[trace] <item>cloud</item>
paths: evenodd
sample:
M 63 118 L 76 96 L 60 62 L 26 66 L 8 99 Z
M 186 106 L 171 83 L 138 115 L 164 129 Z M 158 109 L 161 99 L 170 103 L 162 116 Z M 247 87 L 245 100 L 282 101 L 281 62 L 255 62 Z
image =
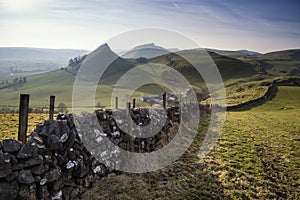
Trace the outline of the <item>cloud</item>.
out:
M 121 32 L 141 27 L 159 27 L 173 29 L 194 38 L 201 44 L 218 48 L 251 48 L 255 50 L 263 51 L 281 46 L 285 48 L 299 46 L 300 22 L 298 15 L 299 3 L 292 2 L 286 3 L 282 2 L 268 3 L 257 1 L 228 1 L 162 0 L 143 1 L 133 0 L 124 1 L 118 0 L 113 1 L 97 0 L 39 0 L 39 5 L 35 12 L 27 12 L 16 14 L 4 8 L 4 0 L 0 0 L 0 34 L 4 40 L 0 42 L 0 46 L 9 45 L 15 46 L 26 45 L 35 45 L 40 47 L 83 48 L 94 49 L 111 36 Z

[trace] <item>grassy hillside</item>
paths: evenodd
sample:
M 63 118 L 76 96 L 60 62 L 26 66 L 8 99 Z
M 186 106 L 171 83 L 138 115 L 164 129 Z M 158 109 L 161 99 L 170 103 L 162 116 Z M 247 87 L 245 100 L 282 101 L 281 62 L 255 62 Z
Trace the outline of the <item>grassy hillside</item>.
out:
M 240 58 L 256 56 L 260 55 L 260 53 L 252 51 L 242 50 L 226 50 L 210 49 L 206 49 L 207 51 L 216 53 L 217 54 L 222 55 L 233 58 Z
M 170 53 L 169 52 L 168 50 L 163 48 L 163 47 L 158 46 L 153 43 L 148 43 L 150 44 L 146 44 L 138 46 L 137 46 L 130 50 L 125 52 L 122 52 L 120 56 L 124 58 L 138 58 L 142 57 L 147 58 L 151 58 L 166 54 Z
M 249 77 L 254 75 L 258 73 L 257 66 L 256 65 L 241 61 L 237 59 L 224 56 L 211 52 L 209 54 L 217 66 L 222 76 L 223 80 L 228 81 L 226 80 L 232 79 Z M 191 76 L 196 76 L 197 72 L 193 69 L 190 63 L 189 63 L 181 57 L 176 54 L 172 53 L 172 54 L 165 55 L 155 58 L 154 58 L 149 61 L 156 63 L 160 63 L 168 65 L 183 73 L 184 75 Z M 201 56 L 201 50 L 186 50 L 178 53 L 183 56 L 193 61 L 200 66 L 205 66 L 205 60 L 208 57 L 204 55 L 199 57 L 199 53 Z M 193 81 L 193 77 L 191 80 Z
M 276 97 L 264 104 L 249 111 L 235 112 L 228 112 L 222 134 L 217 144 L 209 155 L 200 160 L 196 156 L 203 138 L 203 134 L 209 122 L 204 119 L 199 128 L 199 132 L 190 148 L 182 157 L 166 168 L 154 172 L 143 174 L 130 174 L 114 175 L 100 180 L 92 190 L 86 193 L 84 197 L 88 199 L 107 199 L 112 197 L 126 199 L 298 199 L 300 191 L 299 187 L 300 175 L 299 170 L 300 160 L 299 156 L 300 152 L 300 127 L 298 123 L 300 119 L 300 106 L 299 102 L 300 96 L 300 87 L 279 87 Z
M 264 54 L 258 57 L 261 57 L 265 59 L 272 60 L 296 60 L 300 61 L 300 49 L 290 49 L 292 50 L 287 50 L 272 52 Z
M 30 94 L 30 105 L 35 106 L 48 105 L 50 95 L 56 95 L 57 97 L 56 102 L 60 102 L 71 103 L 73 83 L 74 77 L 72 74 L 67 72 L 63 70 L 58 70 L 43 74 L 32 76 L 27 79 L 27 83 L 22 87 L 18 88 L 11 88 L 0 91 L 1 101 L 1 105 L 19 105 L 19 93 L 26 93 Z
M 124 73 L 138 65 L 147 62 L 157 63 L 167 65 L 179 71 L 191 84 L 200 98 L 204 98 L 207 94 L 206 86 L 200 75 L 188 62 L 177 55 L 173 53 L 150 59 L 126 59 L 120 58 L 110 50 L 107 45 L 103 45 L 93 53 L 89 55 L 87 60 L 91 63 L 92 69 L 85 78 L 86 82 L 92 77 L 97 76 L 96 72 L 105 58 L 117 58 L 110 66 L 104 74 L 98 87 L 95 103 L 105 106 L 110 106 L 110 96 L 113 89 L 112 87 Z M 0 90 L 0 105 L 18 105 L 19 97 L 19 93 L 27 93 L 31 94 L 31 98 L 30 103 L 31 107 L 42 106 L 48 106 L 49 95 L 55 95 L 57 104 L 62 102 L 71 107 L 72 97 L 73 82 L 79 66 L 76 67 L 70 67 L 43 74 L 32 76 L 27 78 L 27 83 L 19 86 Z M 259 84 L 266 81 L 279 77 L 263 72 L 262 67 L 252 61 L 242 61 L 237 59 L 231 58 L 213 53 L 209 53 L 221 73 L 226 89 L 228 100 L 228 104 L 235 104 L 246 101 L 259 96 L 264 92 L 265 87 Z M 186 50 L 178 53 L 191 59 L 197 64 L 205 64 L 198 52 L 200 50 Z M 144 91 L 142 87 L 135 94 L 137 98 L 140 95 L 154 94 L 159 90 L 155 89 L 151 92 L 148 87 L 148 91 Z M 104 51 L 104 55 L 103 59 L 97 57 L 98 53 Z M 167 79 L 173 79 L 165 72 L 161 75 Z M 279 75 L 283 77 L 288 75 Z
M 223 132 L 218 144 L 208 158 L 203 159 L 212 166 L 211 169 L 217 168 L 214 172 L 223 186 L 226 194 L 232 198 L 250 198 L 271 199 L 275 198 L 292 199 L 296 199 L 300 192 L 299 187 L 300 175 L 299 171 L 300 159 L 298 155 L 300 154 L 300 128 L 299 124 L 300 116 L 300 87 L 287 87 L 283 86 L 279 87 L 275 98 L 262 105 L 243 112 L 227 112 L 226 121 Z
M 0 141 L 7 138 L 12 138 L 17 139 L 18 137 L 18 123 L 19 118 L 18 114 L 0 114 L 0 125 L 1 123 L 0 130 Z M 40 123 L 40 124 L 44 123 L 44 121 L 49 119 L 49 115 L 47 114 L 34 114 L 30 113 L 28 117 L 28 127 L 27 131 L 28 135 L 36 128 L 36 124 Z
M 0 90 L 1 99 L 0 100 L 0 105 L 10 105 L 17 106 L 19 103 L 19 95 L 22 93 L 26 93 L 30 94 L 30 107 L 35 108 L 49 105 L 49 99 L 50 95 L 56 95 L 56 105 L 63 103 L 70 107 L 72 106 L 72 98 L 73 84 L 75 77 L 73 74 L 65 70 L 57 70 L 52 72 L 51 72 L 30 77 L 27 79 L 27 83 L 23 87 Z M 108 85 L 100 84 L 97 88 L 95 104 L 97 105 L 99 103 L 103 106 L 111 106 L 111 96 L 113 89 L 112 85 L 114 85 L 119 75 L 117 74 L 107 81 Z M 159 86 L 151 86 L 147 85 L 140 88 L 134 93 L 133 97 L 137 98 L 137 103 L 139 103 L 139 97 L 153 94 L 162 93 L 164 90 Z M 68 112 L 72 112 L 72 108 L 68 108 Z M 89 105 L 82 105 L 85 106 L 91 106 Z
M 38 73 L 50 71 L 63 67 L 67 66 L 69 59 L 76 57 L 80 55 L 83 55 L 89 52 L 84 50 L 64 49 L 52 49 L 36 48 L 14 47 L 0 47 L 0 79 L 9 79 L 21 76 L 26 76 Z
M 300 151 L 300 128 L 299 124 L 300 116 L 300 87 L 294 87 L 280 86 L 275 96 L 272 100 L 250 110 L 239 112 L 227 112 L 226 120 L 221 137 L 211 153 L 200 161 L 197 155 L 209 121 L 203 116 L 199 131 L 192 145 L 183 156 L 167 168 L 154 172 L 143 174 L 132 174 L 112 175 L 103 179 L 95 185 L 93 189 L 85 194 L 85 199 L 108 199 L 112 197 L 126 199 L 247 199 L 297 199 L 300 192 L 299 188 L 300 176 L 299 171 L 300 161 L 299 157 Z M 18 105 L 20 93 L 31 93 L 30 106 L 48 105 L 50 95 L 57 95 L 57 104 L 61 102 L 71 105 L 72 91 L 75 71 L 70 68 L 66 69 L 29 77 L 23 87 L 0 90 L 0 104 Z M 264 82 L 271 82 L 279 77 L 259 72 L 257 65 L 211 53 L 212 57 L 216 63 L 224 78 L 228 99 L 232 105 L 261 95 L 265 89 Z M 121 74 L 138 63 L 134 60 L 126 60 L 128 65 L 123 65 L 124 60 L 120 59 L 116 62 L 118 67 L 109 72 L 106 80 L 97 88 L 98 94 L 96 102 L 100 102 L 103 105 L 109 105 L 112 86 Z M 201 79 L 197 78 L 189 64 L 174 54 L 153 58 L 149 61 L 169 65 L 187 76 L 194 86 L 198 88 L 205 87 Z M 2 139 L 6 137 L 17 137 L 17 131 L 18 115 L 0 115 L 0 121 L 2 125 L 0 131 Z M 135 92 L 136 96 L 162 92 L 160 87 L 147 86 Z M 47 119 L 47 115 L 29 115 L 29 131 L 33 130 L 35 124 Z M 186 51 L 191 57 L 194 53 Z
M 294 49 L 292 50 L 288 50 L 282 51 L 272 52 L 257 56 L 258 57 L 256 57 L 252 59 L 259 63 L 258 64 L 265 68 L 267 72 L 277 75 L 300 75 L 300 50 L 298 49 Z

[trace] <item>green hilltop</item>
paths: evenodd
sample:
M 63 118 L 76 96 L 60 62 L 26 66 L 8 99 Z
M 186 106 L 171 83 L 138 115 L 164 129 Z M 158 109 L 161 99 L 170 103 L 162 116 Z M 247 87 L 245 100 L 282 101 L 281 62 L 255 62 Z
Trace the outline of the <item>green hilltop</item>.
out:
M 27 77 L 27 82 L 7 88 L 0 89 L 1 105 L 18 105 L 19 97 L 19 93 L 26 93 L 31 94 L 30 106 L 34 107 L 41 106 L 47 106 L 50 94 L 57 97 L 56 103 L 65 103 L 69 108 L 72 104 L 72 93 L 75 77 L 83 62 L 90 62 L 93 66 L 84 78 L 87 82 L 91 77 L 97 76 L 98 67 L 102 67 L 101 63 L 103 60 L 97 58 L 97 54 L 101 52 L 108 58 L 114 58 L 114 62 L 110 64 L 108 69 L 104 73 L 98 86 L 96 98 L 95 102 L 105 106 L 110 106 L 110 98 L 113 88 L 121 76 L 129 70 L 141 64 L 148 63 L 164 64 L 178 71 L 188 79 L 198 95 L 203 101 L 207 96 L 207 91 L 206 86 L 198 72 L 193 68 L 191 64 L 177 54 L 184 55 L 195 60 L 201 64 L 202 60 L 197 57 L 200 50 L 186 50 L 175 53 L 171 53 L 148 59 L 146 58 L 126 59 L 120 57 L 110 50 L 109 46 L 105 44 L 100 47 L 95 51 L 84 57 L 75 65 L 59 69 L 54 71 Z M 299 71 L 299 50 L 290 50 L 286 51 L 276 52 L 239 59 L 229 57 L 212 52 L 208 52 L 210 56 L 215 63 L 221 73 L 229 100 L 229 104 L 233 104 L 248 100 L 248 99 L 255 98 L 263 93 L 263 82 L 270 82 L 277 78 L 285 78 L 295 74 L 295 69 Z M 134 94 L 137 98 L 140 95 L 147 95 L 163 91 L 163 87 L 155 86 L 152 91 L 148 85 L 146 89 L 141 88 Z M 280 68 L 285 69 L 284 72 L 276 70 Z M 263 62 L 268 64 L 260 64 Z

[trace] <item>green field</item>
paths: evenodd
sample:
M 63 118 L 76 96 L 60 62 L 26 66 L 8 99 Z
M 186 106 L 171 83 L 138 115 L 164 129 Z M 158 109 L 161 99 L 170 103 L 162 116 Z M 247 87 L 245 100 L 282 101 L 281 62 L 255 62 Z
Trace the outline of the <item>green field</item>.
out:
M 111 175 L 96 183 L 94 188 L 85 194 L 85 199 L 108 199 L 112 196 L 116 199 L 299 199 L 300 189 L 300 175 L 299 171 L 300 165 L 300 87 L 280 86 L 274 92 L 274 98 L 262 104 L 253 105 L 247 111 L 227 112 L 226 120 L 219 140 L 210 154 L 203 158 L 199 159 L 198 152 L 208 126 L 209 116 L 203 117 L 199 128 L 199 132 L 191 146 L 185 154 L 171 165 L 161 170 L 144 174 L 133 174 Z M 228 105 L 235 105 L 262 96 L 267 89 L 267 85 L 275 81 L 290 77 L 279 72 L 275 66 L 269 70 L 274 74 L 259 71 L 259 66 L 246 60 L 245 62 L 211 53 L 211 55 L 218 67 L 224 80 Z M 30 93 L 30 107 L 44 106 L 49 104 L 49 95 L 56 95 L 56 104 L 65 103 L 69 108 L 72 104 L 72 92 L 76 69 L 67 68 L 30 77 L 22 87 L 0 90 L 1 105 L 18 105 L 20 93 Z M 95 103 L 103 106 L 110 107 L 111 95 L 117 80 L 127 70 L 120 68 L 124 65 L 128 71 L 136 61 L 119 59 L 111 73 L 97 88 Z M 186 62 L 171 54 L 149 60 L 156 63 L 171 65 L 170 60 L 176 61 L 171 66 L 187 77 L 196 90 L 205 91 L 199 95 L 205 95 L 206 85 Z M 0 114 L 0 139 L 12 137 L 17 139 L 18 123 L 18 114 Z M 166 89 L 156 84 L 143 86 L 134 92 L 133 97 L 162 93 Z M 28 133 L 34 130 L 36 123 L 41 123 L 49 117 L 45 114 L 30 114 L 29 119 Z M 276 55 L 271 54 L 261 59 L 272 59 L 276 62 Z M 290 68 L 288 62 L 285 66 L 279 63 L 285 69 Z M 198 55 L 192 51 L 188 52 L 190 56 Z M 297 58 L 292 50 L 291 59 Z M 202 103 L 209 103 L 209 99 L 201 102 Z M 296 66 L 295 64 L 289 61 L 290 65 Z M 72 113 L 72 108 L 67 110 Z M 279 62 L 286 62 L 284 59 Z M 142 106 L 146 106 L 138 102 Z
M 194 142 L 185 154 L 171 165 L 161 170 L 144 174 L 130 174 L 114 175 L 104 178 L 85 194 L 85 198 L 98 199 L 106 199 L 112 196 L 124 199 L 136 199 L 140 198 L 149 199 L 271 199 L 298 199 L 300 192 L 299 186 L 300 178 L 300 128 L 299 124 L 300 118 L 300 87 L 279 86 L 275 98 L 247 111 L 235 112 L 227 112 L 225 124 L 219 141 L 209 155 L 199 160 L 197 156 L 204 134 L 208 124 L 208 120 L 203 120 L 199 128 L 199 132 Z M 8 114 L 1 114 L 0 118 L 1 122 L 1 139 L 10 137 L 17 138 L 18 115 Z M 30 114 L 28 132 L 33 130 L 36 123 L 41 123 L 49 116 L 37 114 Z
M 218 68 L 220 72 L 226 88 L 228 105 L 232 105 L 250 100 L 258 97 L 263 93 L 265 89 L 260 83 L 281 77 L 287 77 L 292 75 L 297 76 L 299 71 L 299 50 L 291 50 L 275 52 L 246 58 L 238 59 L 228 57 L 211 52 L 204 54 L 200 51 L 195 49 L 181 51 L 176 54 L 172 53 L 143 61 L 139 59 L 128 59 L 118 58 L 114 61 L 103 75 L 100 85 L 97 89 L 97 97 L 95 104 L 99 103 L 104 106 L 110 107 L 110 98 L 113 87 L 124 73 L 133 68 L 139 65 L 145 64 L 146 62 L 166 65 L 176 70 L 183 75 L 190 83 L 199 95 L 202 101 L 207 95 L 207 90 L 206 85 L 199 73 L 195 70 L 193 66 L 180 56 L 193 61 L 195 65 L 204 66 L 209 65 L 208 60 L 212 59 Z M 70 108 L 72 104 L 72 95 L 73 85 L 76 73 L 80 69 L 80 65 L 73 67 L 68 67 L 58 70 L 42 74 L 27 77 L 27 82 L 19 86 L 0 90 L 1 101 L 0 106 L 7 105 L 18 106 L 19 93 L 27 93 L 31 94 L 30 107 L 48 106 L 49 102 L 49 95 L 55 95 L 57 104 L 64 103 Z M 96 64 L 100 62 L 97 57 L 98 53 L 104 51 L 109 55 L 117 56 L 107 47 L 96 51 L 90 56 L 90 60 L 95 59 Z M 98 70 L 98 65 L 93 65 L 87 75 L 87 79 L 95 75 Z M 174 84 L 177 82 L 169 76 L 167 71 L 161 71 L 163 79 L 173 80 Z M 145 92 L 141 88 L 138 95 L 154 94 L 157 90 Z M 279 72 L 280 69 L 287 72 Z
M 75 76 L 80 66 L 78 66 L 73 68 L 69 67 L 43 74 L 27 77 L 27 82 L 19 87 L 8 88 L 0 90 L 1 101 L 0 105 L 18 105 L 19 97 L 19 93 L 27 93 L 31 95 L 30 102 L 31 107 L 47 106 L 49 103 L 49 95 L 55 95 L 57 104 L 62 103 L 66 104 L 70 108 L 72 104 L 72 93 Z M 247 79 L 257 75 L 257 66 L 246 62 L 213 53 L 210 53 L 211 58 L 207 55 L 201 57 L 198 50 L 188 50 L 181 53 L 183 55 L 194 61 L 197 65 L 206 66 L 206 61 L 212 58 L 215 62 L 220 72 L 225 83 Z M 104 106 L 110 107 L 110 97 L 113 89 L 111 85 L 115 85 L 120 78 L 124 73 L 140 64 L 146 64 L 140 60 L 117 58 L 110 66 L 104 74 L 97 89 L 95 104 L 99 103 Z M 147 62 L 167 65 L 175 69 L 185 77 L 199 94 L 201 99 L 207 95 L 207 88 L 200 75 L 189 62 L 188 63 L 182 58 L 175 54 L 170 54 L 147 60 L 149 61 Z M 178 83 L 168 75 L 168 71 L 162 70 L 157 66 L 156 73 L 167 81 L 172 80 L 172 84 Z M 149 95 L 158 93 L 156 89 L 146 91 L 141 88 L 135 95 Z M 91 70 L 87 76 L 85 81 L 87 81 L 98 72 L 98 65 L 93 65 L 90 70 Z M 108 49 L 105 49 L 110 56 L 115 54 Z M 98 59 L 97 56 L 91 56 L 91 59 Z M 129 80 L 134 79 L 138 77 L 129 77 Z
M 7 138 L 12 138 L 17 139 L 18 137 L 18 125 L 19 115 L 17 114 L 0 114 L 0 125 L 1 123 L 0 130 L 0 141 Z M 37 123 L 42 123 L 46 120 L 49 119 L 47 114 L 29 114 L 28 119 L 28 129 L 27 133 L 30 134 L 35 128 Z
M 92 190 L 85 194 L 84 198 L 97 199 L 106 199 L 113 196 L 117 199 L 189 199 L 298 199 L 300 192 L 300 156 L 300 128 L 299 124 L 300 118 L 300 87 L 285 87 L 279 87 L 276 97 L 262 105 L 247 111 L 237 112 L 228 112 L 222 134 L 218 142 L 209 155 L 199 160 L 197 154 L 203 138 L 203 131 L 207 128 L 208 120 L 203 120 L 199 128 L 199 132 L 189 150 L 178 160 L 164 169 L 146 174 L 129 174 L 117 175 L 102 179 Z
M 226 121 L 223 132 L 218 144 L 208 157 L 202 161 L 209 163 L 210 169 L 217 168 L 212 172 L 217 175 L 218 179 L 223 186 L 226 196 L 233 198 L 248 198 L 271 199 L 277 198 L 290 199 L 295 199 L 299 198 L 300 190 L 299 186 L 300 180 L 300 173 L 299 169 L 300 165 L 300 127 L 299 123 L 300 119 L 300 87 L 279 87 L 275 98 L 258 107 L 255 107 L 248 111 L 238 112 L 227 112 Z

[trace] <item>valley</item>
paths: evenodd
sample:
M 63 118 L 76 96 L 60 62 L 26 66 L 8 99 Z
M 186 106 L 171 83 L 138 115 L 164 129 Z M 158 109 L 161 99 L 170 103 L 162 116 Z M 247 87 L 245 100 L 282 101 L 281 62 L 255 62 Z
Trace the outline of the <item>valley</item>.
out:
M 218 67 L 225 85 L 228 105 L 232 105 L 256 98 L 263 94 L 266 88 L 266 84 L 278 79 L 284 79 L 290 77 L 297 77 L 298 64 L 299 60 L 297 50 L 290 50 L 286 52 L 278 52 L 248 57 L 247 56 L 239 59 L 229 57 L 211 52 L 209 54 Z M 198 95 L 198 98 L 205 103 L 209 102 L 206 85 L 198 72 L 188 63 L 177 54 L 186 56 L 201 64 L 200 58 L 197 57 L 199 50 L 186 50 L 175 53 L 170 53 L 153 58 L 135 59 L 132 58 L 128 59 L 121 58 L 109 49 L 109 45 L 102 45 L 95 52 L 99 54 L 104 52 L 109 57 L 117 58 L 109 67 L 103 75 L 97 89 L 95 102 L 100 104 L 108 108 L 111 107 L 110 96 L 113 90 L 113 86 L 122 75 L 136 66 L 146 63 L 154 63 L 166 65 L 176 70 L 186 77 Z M 54 71 L 27 77 L 25 83 L 2 89 L 0 89 L 1 102 L 1 106 L 14 106 L 18 105 L 18 98 L 20 93 L 28 93 L 32 95 L 30 102 L 30 107 L 44 107 L 48 105 L 48 99 L 51 94 L 57 96 L 57 103 L 64 103 L 68 107 L 72 107 L 72 91 L 75 78 L 83 59 L 76 65 L 62 68 Z M 156 91 L 145 91 L 141 88 L 136 92 L 134 97 L 138 99 L 141 96 L 156 94 Z M 286 58 L 284 62 L 280 64 L 280 70 L 278 70 L 278 62 L 275 56 L 279 54 Z M 259 64 L 258 61 L 268 59 L 268 66 Z M 98 68 L 90 70 L 88 76 L 93 77 Z
M 270 85 L 274 84 L 274 89 L 266 100 L 246 106 L 239 110 L 227 111 L 225 123 L 218 141 L 210 153 L 204 157 L 199 157 L 199 148 L 202 143 L 209 125 L 210 116 L 209 112 L 203 115 L 195 138 L 192 144 L 182 156 L 172 164 L 161 170 L 141 174 L 114 172 L 96 181 L 93 187 L 88 189 L 83 195 L 82 199 L 108 199 L 112 196 L 116 199 L 196 199 L 200 197 L 204 199 L 298 199 L 300 191 L 299 187 L 300 177 L 299 170 L 300 128 L 298 123 L 300 119 L 300 107 L 299 66 L 298 50 L 293 50 L 286 52 L 277 52 L 268 54 L 246 55 L 236 58 L 236 51 L 232 57 L 231 52 L 221 55 L 214 52 L 208 52 L 219 70 L 223 79 L 226 93 L 227 106 L 234 106 L 261 97 Z M 11 138 L 17 139 L 18 123 L 18 115 L 9 112 L 17 112 L 20 92 L 30 94 L 30 106 L 33 110 L 44 108 L 46 113 L 50 94 L 56 96 L 56 104 L 65 103 L 68 113 L 72 113 L 72 94 L 74 81 L 81 65 L 86 60 L 82 59 L 73 65 L 45 73 L 27 77 L 26 82 L 15 87 L 0 89 L 1 102 L 0 127 L 0 139 Z M 202 105 L 211 103 L 204 80 L 187 61 L 173 52 L 149 58 L 121 58 L 111 51 L 107 44 L 98 48 L 96 52 L 101 52 L 116 59 L 104 73 L 96 89 L 95 103 L 102 108 L 111 108 L 111 95 L 115 87 L 119 87 L 117 82 L 123 74 L 143 63 L 153 63 L 159 68 L 160 64 L 166 65 L 180 72 L 190 83 L 195 91 L 199 101 Z M 167 89 L 156 84 L 139 87 L 130 98 L 137 98 L 137 106 L 148 107 L 150 106 L 139 101 L 139 96 L 144 96 L 163 93 Z M 48 119 L 48 114 L 31 114 L 29 115 L 28 134 L 34 130 L 37 123 L 42 123 Z M 196 57 L 198 50 L 185 50 L 179 53 L 185 55 L 199 63 L 203 61 Z M 84 77 L 85 81 L 94 76 L 98 68 L 94 68 Z M 171 77 L 164 71 L 166 79 Z

